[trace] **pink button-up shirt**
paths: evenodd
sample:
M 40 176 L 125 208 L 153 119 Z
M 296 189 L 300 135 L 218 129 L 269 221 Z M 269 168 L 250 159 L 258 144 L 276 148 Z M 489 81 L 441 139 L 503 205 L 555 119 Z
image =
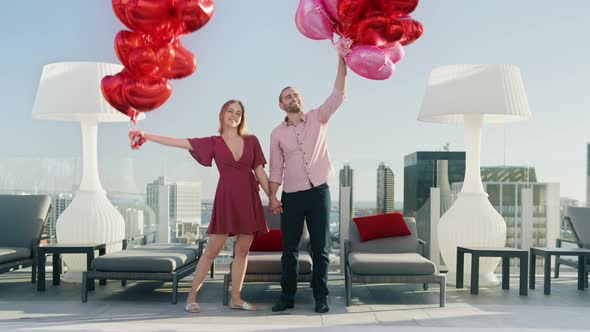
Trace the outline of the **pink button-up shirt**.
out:
M 269 180 L 276 183 L 282 183 L 284 192 L 288 193 L 306 190 L 327 182 L 334 173 L 334 169 L 329 157 L 327 146 L 327 132 L 329 119 L 334 114 L 345 98 L 345 92 L 335 89 L 322 105 L 303 114 L 299 123 L 295 125 L 288 123 L 286 119 L 277 127 L 271 133 L 270 153 Z

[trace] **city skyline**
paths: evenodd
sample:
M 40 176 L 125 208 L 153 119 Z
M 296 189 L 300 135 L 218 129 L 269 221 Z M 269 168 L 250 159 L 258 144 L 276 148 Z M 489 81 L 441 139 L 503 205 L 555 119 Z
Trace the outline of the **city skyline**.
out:
M 403 194 L 403 158 L 414 151 L 441 151 L 447 142 L 451 151 L 464 151 L 462 126 L 420 123 L 416 120 L 429 73 L 434 66 L 453 63 L 510 63 L 520 67 L 533 116 L 533 120 L 501 127 L 484 127 L 482 139 L 482 166 L 510 165 L 535 167 L 538 177 L 545 182 L 559 182 L 562 196 L 586 202 L 587 130 L 590 102 L 585 91 L 590 70 L 590 47 L 583 41 L 590 26 L 584 15 L 590 8 L 588 1 L 572 0 L 564 9 L 568 14 L 557 27 L 548 23 L 558 19 L 554 5 L 531 0 L 480 2 L 461 0 L 446 0 L 442 2 L 421 2 L 412 16 L 424 24 L 425 34 L 406 49 L 406 55 L 391 78 L 384 81 L 370 81 L 349 71 L 348 98 L 330 122 L 328 145 L 336 174 L 329 183 L 334 191 L 338 186 L 337 172 L 347 161 L 356 170 L 355 201 L 374 201 L 375 168 L 381 162 L 388 164 L 400 180 L 395 182 L 395 192 Z M 249 2 L 215 2 L 216 10 L 211 22 L 196 33 L 182 37 L 183 44 L 197 56 L 198 68 L 194 75 L 174 82 L 172 96 L 160 109 L 149 113 L 139 125 L 142 130 L 178 137 L 194 137 L 216 135 L 218 107 L 229 98 L 243 99 L 248 114 L 250 131 L 258 137 L 268 158 L 269 132 L 281 121 L 283 114 L 277 107 L 277 94 L 284 86 L 292 85 L 300 88 L 306 109 L 319 105 L 330 92 L 336 69 L 336 53 L 329 41 L 316 41 L 302 37 L 293 22 L 298 0 L 261 0 Z M 0 57 L 4 123 L 0 138 L 0 185 L 5 188 L 51 190 L 71 189 L 80 176 L 76 163 L 81 153 L 80 128 L 77 124 L 32 120 L 31 113 L 42 65 L 62 61 L 101 61 L 119 63 L 113 48 L 114 35 L 124 27 L 115 17 L 109 2 L 62 0 L 47 2 L 24 0 L 5 4 L 0 36 L 7 47 Z M 121 192 L 143 192 L 147 183 L 161 175 L 177 181 L 202 181 L 203 199 L 212 199 L 218 177 L 216 168 L 199 167 L 186 152 L 148 143 L 138 151 L 130 151 L 127 140 L 127 124 L 100 124 L 98 132 L 99 173 L 105 190 Z M 12 13 L 27 13 L 26 19 Z

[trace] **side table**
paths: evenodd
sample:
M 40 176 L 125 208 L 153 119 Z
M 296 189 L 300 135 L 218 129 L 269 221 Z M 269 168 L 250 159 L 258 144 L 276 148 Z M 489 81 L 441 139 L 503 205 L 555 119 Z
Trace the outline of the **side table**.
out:
M 538 255 L 544 257 L 544 295 L 550 295 L 551 291 L 550 279 L 551 277 L 551 256 L 578 256 L 578 290 L 585 290 L 585 280 L 586 276 L 585 265 L 585 257 L 590 257 L 590 250 L 581 248 L 556 248 L 530 247 L 530 257 L 531 261 L 530 268 L 530 274 L 529 289 L 535 289 L 535 276 L 536 262 L 535 257 Z
M 61 254 L 86 254 L 87 260 L 87 270 L 91 270 L 91 264 L 95 256 L 95 251 L 98 250 L 100 257 L 106 253 L 106 244 L 51 244 L 38 247 L 38 259 L 37 264 L 38 268 L 37 291 L 45 291 L 46 254 L 53 254 L 53 285 L 60 285 L 61 263 Z M 106 284 L 106 280 L 101 280 L 99 284 Z M 89 286 L 94 290 L 94 282 Z
M 464 247 L 458 246 L 457 249 L 456 287 L 457 288 L 463 288 L 464 268 L 464 257 L 465 253 L 471 254 L 471 287 L 470 292 L 474 295 L 478 295 L 479 281 L 479 257 L 502 257 L 502 289 L 509 289 L 509 258 L 519 258 L 520 262 L 520 271 L 519 278 L 520 280 L 519 295 L 528 295 L 527 290 L 527 281 L 528 275 L 527 271 L 528 261 L 528 250 L 524 249 L 501 247 Z

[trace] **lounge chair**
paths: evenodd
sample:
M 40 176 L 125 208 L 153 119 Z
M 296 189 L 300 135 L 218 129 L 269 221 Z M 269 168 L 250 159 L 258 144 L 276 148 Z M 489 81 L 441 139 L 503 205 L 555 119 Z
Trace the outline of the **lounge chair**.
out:
M 435 264 L 424 256 L 424 250 L 425 242 L 417 238 L 416 223 L 414 218 L 403 218 L 412 235 L 375 239 L 362 242 L 355 222 L 351 221 L 349 225 L 349 240 L 345 240 L 345 271 L 346 307 L 351 305 L 352 283 L 422 283 L 426 291 L 429 283 L 438 283 L 440 287 L 440 308 L 445 306 L 446 297 L 445 276 L 437 273 Z M 418 245 L 422 248 L 422 254 L 418 254 Z
M 558 238 L 556 241 L 556 247 L 561 248 L 563 247 L 564 243 L 569 243 L 574 245 L 574 247 L 590 249 L 590 207 L 568 207 L 568 215 L 563 218 L 569 225 L 572 231 L 572 238 Z M 578 269 L 578 261 L 565 257 L 556 256 L 555 261 L 555 270 L 554 274 L 555 278 L 559 278 L 560 265 L 566 265 Z M 590 268 L 590 259 L 587 258 L 586 265 L 585 287 L 588 287 L 588 272 Z
M 248 257 L 248 263 L 245 275 L 244 282 L 280 282 L 282 273 L 282 262 L 281 264 L 282 251 L 256 251 L 250 250 Z M 309 234 L 306 226 L 304 226 L 299 253 L 299 269 L 298 282 L 311 282 L 312 276 L 312 259 L 310 253 Z M 229 273 L 224 276 L 223 299 L 223 305 L 229 304 L 229 292 L 231 281 L 231 263 Z M 264 208 L 266 221 L 270 229 L 276 228 L 280 228 L 280 216 L 273 216 L 269 214 L 266 205 Z
M 88 298 L 88 291 L 91 290 L 90 284 L 96 279 L 121 280 L 124 287 L 127 280 L 155 280 L 172 282 L 172 304 L 177 304 L 178 283 L 181 279 L 193 273 L 199 258 L 201 257 L 206 240 L 202 239 L 195 245 L 163 243 L 155 243 L 111 253 L 95 258 L 92 263 L 92 270 L 84 272 L 83 277 L 81 301 L 86 302 Z M 126 247 L 126 240 L 122 245 Z
M 28 267 L 32 267 L 31 280 L 32 284 L 36 282 L 37 263 L 37 249 L 42 238 L 42 229 L 48 219 L 51 208 L 51 200 L 50 196 L 44 195 L 0 195 L 0 273 L 4 273 L 10 271 Z

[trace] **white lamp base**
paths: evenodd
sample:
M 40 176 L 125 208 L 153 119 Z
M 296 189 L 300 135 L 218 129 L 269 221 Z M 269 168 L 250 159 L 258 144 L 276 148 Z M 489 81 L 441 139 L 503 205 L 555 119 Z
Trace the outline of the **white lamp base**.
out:
M 438 236 L 441 254 L 448 269 L 447 280 L 448 284 L 455 284 L 456 256 L 457 246 L 486 247 L 504 247 L 506 239 L 506 225 L 502 217 L 492 206 L 485 193 L 460 193 L 454 203 L 439 221 Z M 499 282 L 494 272 L 501 258 L 480 258 L 479 283 L 481 287 L 499 286 Z M 464 263 L 465 273 L 464 279 L 468 284 L 470 280 L 471 262 L 469 256 L 467 256 Z
M 125 235 L 125 226 L 123 217 L 107 198 L 105 192 L 83 191 L 78 191 L 76 195 L 68 207 L 59 217 L 56 224 L 56 232 L 58 244 L 92 244 L 107 243 L 107 252 L 118 251 L 122 249 L 122 240 Z M 82 280 L 82 272 L 86 270 L 87 263 L 85 254 L 69 254 L 62 255 L 68 270 L 63 277 L 63 282 L 69 282 L 80 283 Z

